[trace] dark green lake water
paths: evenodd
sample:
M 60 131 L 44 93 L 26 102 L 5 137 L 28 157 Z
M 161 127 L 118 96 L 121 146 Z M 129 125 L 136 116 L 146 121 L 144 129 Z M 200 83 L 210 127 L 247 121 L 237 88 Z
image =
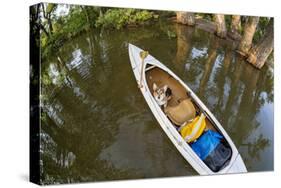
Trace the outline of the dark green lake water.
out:
M 88 31 L 66 43 L 57 51 L 57 55 L 51 56 L 43 63 L 51 79 L 51 83 L 47 86 L 42 85 L 42 95 L 44 116 L 41 127 L 41 171 L 42 183 L 61 183 L 87 181 L 96 181 L 193 175 L 198 175 L 175 148 L 156 121 L 138 88 L 130 66 L 127 47 L 128 41 L 146 50 L 178 75 L 201 99 L 217 118 L 233 140 L 242 157 L 249 172 L 258 171 L 273 170 L 273 132 L 274 128 L 273 99 L 273 70 L 266 66 L 260 71 L 247 64 L 235 53 L 233 44 L 217 38 L 212 34 L 186 26 L 159 24 L 155 25 L 117 31 Z

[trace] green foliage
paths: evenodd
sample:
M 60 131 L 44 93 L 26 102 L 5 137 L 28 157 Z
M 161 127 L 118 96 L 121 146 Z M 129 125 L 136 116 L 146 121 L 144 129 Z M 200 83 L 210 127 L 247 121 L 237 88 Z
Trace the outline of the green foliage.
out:
M 40 118 L 42 122 L 46 122 L 47 120 L 47 113 L 46 112 L 42 110 L 40 114 Z M 47 100 L 45 98 L 47 97 L 41 94 L 40 97 L 40 101 Z
M 55 53 L 60 48 L 64 41 L 75 36 L 91 27 L 108 28 L 113 28 L 120 29 L 127 25 L 131 25 L 144 24 L 146 21 L 158 18 L 158 15 L 146 10 L 125 9 L 107 8 L 80 6 L 72 5 L 68 14 L 69 15 L 56 17 L 57 16 L 52 16 L 52 22 L 53 32 L 49 36 L 42 32 L 41 39 L 40 39 L 42 50 L 42 58 L 47 57 L 51 53 Z M 46 8 L 46 12 L 53 12 L 54 8 L 57 8 L 52 4 L 47 4 Z M 46 28 L 48 28 L 47 23 L 45 21 Z
M 204 19 L 210 21 L 214 21 L 213 14 L 199 13 L 197 13 L 196 16 L 198 18 Z
M 152 11 L 154 12 L 154 16 L 156 16 L 156 18 L 168 18 L 175 17 L 176 16 L 176 12 L 172 11 Z
M 49 14 L 57 7 L 57 5 L 52 3 L 48 3 L 47 7 L 46 8 L 46 13 Z
M 61 27 L 61 32 L 68 35 L 68 37 L 72 37 L 70 36 L 75 35 L 78 33 L 79 33 L 86 28 L 89 27 L 89 23 L 87 21 L 85 13 L 83 13 L 81 9 L 77 8 L 73 9 L 71 9 L 70 14 L 65 18 L 64 23 Z
M 164 33 L 166 34 L 169 39 L 176 38 L 177 36 L 176 32 L 174 28 L 175 27 L 172 27 L 166 24 L 165 20 L 164 23 L 160 22 L 160 28 L 163 32 Z
M 47 86 L 51 85 L 52 83 L 50 76 L 49 76 L 47 71 L 45 69 L 41 74 L 41 80 L 40 78 L 42 85 Z
M 176 38 L 177 37 L 176 32 L 169 30 L 167 30 L 167 35 L 169 39 L 174 38 Z
M 57 18 L 56 20 L 53 20 L 53 33 L 51 36 L 47 36 L 43 34 L 42 33 L 41 42 L 41 46 L 43 50 L 42 53 L 43 58 L 48 56 L 48 54 L 56 52 L 61 46 L 65 40 L 66 40 L 74 36 L 75 36 L 89 27 L 91 25 L 87 21 L 86 15 L 84 11 L 78 6 L 72 6 L 69 13 L 67 16 Z
M 231 15 L 227 15 L 223 16 L 225 17 L 225 22 L 227 30 L 230 30 L 231 27 L 232 17 Z
M 136 24 L 142 24 L 147 21 L 155 17 L 153 13 L 146 10 L 125 9 L 110 9 L 106 11 L 106 13 L 100 16 L 97 21 L 96 24 L 97 27 L 112 28 L 120 29 L 121 28 L 127 25 Z

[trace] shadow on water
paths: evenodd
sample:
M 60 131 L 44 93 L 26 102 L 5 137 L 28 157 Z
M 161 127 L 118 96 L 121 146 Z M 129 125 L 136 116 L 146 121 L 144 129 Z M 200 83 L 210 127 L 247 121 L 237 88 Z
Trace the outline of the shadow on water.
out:
M 161 129 L 150 111 L 138 89 L 129 63 L 127 43 L 131 42 L 147 50 L 155 57 L 165 64 L 188 84 L 220 121 L 235 143 L 244 160 L 249 171 L 273 170 L 273 71 L 266 67 L 259 71 L 248 65 L 236 55 L 232 44 L 219 39 L 213 35 L 197 29 L 179 25 L 170 25 L 166 27 L 156 25 L 133 29 L 125 29 L 121 31 L 88 31 L 68 42 L 54 55 L 48 58 L 44 64 L 51 79 L 49 86 L 42 86 L 43 108 L 41 130 L 41 175 L 43 184 L 76 182 L 175 176 L 193 175 L 197 174 L 178 152 Z M 167 36 L 167 30 L 176 33 L 177 37 L 173 38 Z

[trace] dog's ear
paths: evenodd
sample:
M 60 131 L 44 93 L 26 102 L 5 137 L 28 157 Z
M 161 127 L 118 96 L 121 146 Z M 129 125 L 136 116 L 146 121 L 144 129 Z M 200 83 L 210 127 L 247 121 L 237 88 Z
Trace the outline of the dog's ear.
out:
M 164 91 L 167 91 L 168 87 L 168 85 L 166 85 L 163 87 Z
M 157 86 L 156 83 L 153 83 L 153 89 L 154 91 L 157 90 Z

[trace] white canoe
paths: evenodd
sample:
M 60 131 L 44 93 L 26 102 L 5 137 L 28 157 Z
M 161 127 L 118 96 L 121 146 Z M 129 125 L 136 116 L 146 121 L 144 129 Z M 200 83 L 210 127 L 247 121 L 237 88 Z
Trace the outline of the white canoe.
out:
M 216 118 L 214 116 L 195 94 L 182 80 L 169 69 L 161 63 L 156 59 L 150 55 L 145 58 L 143 64 L 139 54 L 143 50 L 131 44 L 128 45 L 129 51 L 129 56 L 131 64 L 137 83 L 140 83 L 141 75 L 142 73 L 142 86 L 140 89 L 146 101 L 155 117 L 162 128 L 171 141 L 181 154 L 197 172 L 201 175 L 219 174 L 234 173 L 242 173 L 247 172 L 245 165 L 238 151 L 233 142 Z M 171 120 L 169 119 L 155 100 L 151 91 L 151 84 L 148 79 L 154 75 L 152 75 L 152 71 L 160 73 L 160 78 L 162 73 L 167 75 L 180 85 L 180 87 L 184 88 L 191 98 L 207 117 L 206 119 L 211 123 L 212 128 L 221 134 L 231 150 L 231 155 L 226 163 L 218 171 L 214 171 L 202 160 L 198 156 L 193 150 L 190 145 L 186 142 L 180 134 Z M 149 78 L 148 78 L 148 74 L 150 74 Z

